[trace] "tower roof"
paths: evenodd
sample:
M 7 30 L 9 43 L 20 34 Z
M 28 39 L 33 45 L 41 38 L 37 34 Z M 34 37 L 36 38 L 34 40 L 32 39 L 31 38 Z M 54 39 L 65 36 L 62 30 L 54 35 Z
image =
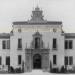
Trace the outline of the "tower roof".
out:
M 35 11 L 40 11 L 40 8 L 37 6 L 35 9 Z
M 27 21 L 23 21 L 13 22 L 13 25 L 38 25 L 36 24 L 41 25 L 61 25 L 63 23 L 60 21 L 50 21 L 44 20 L 43 16 L 44 18 L 43 13 L 43 11 L 37 6 L 32 12 L 31 19 Z
M 44 21 L 42 12 L 44 11 L 40 10 L 41 9 L 37 6 L 35 9 L 35 10 L 32 11 L 32 14 L 30 22 L 37 22 Z

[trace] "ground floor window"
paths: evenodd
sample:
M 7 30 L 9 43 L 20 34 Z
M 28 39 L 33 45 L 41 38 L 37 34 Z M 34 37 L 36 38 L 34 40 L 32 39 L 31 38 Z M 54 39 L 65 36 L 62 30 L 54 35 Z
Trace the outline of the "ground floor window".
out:
M 73 63 L 73 56 L 65 56 L 65 61 L 64 59 L 65 65 L 72 65 Z
M 0 66 L 2 63 L 2 59 L 0 55 Z
M 10 65 L 10 56 L 7 56 L 6 59 L 6 65 Z
M 53 55 L 53 64 L 56 65 L 56 59 L 57 61 L 56 56 L 56 55 Z
M 72 65 L 73 63 L 73 57 L 71 57 L 73 56 L 69 57 L 69 65 Z
M 18 62 L 19 66 L 21 63 L 21 59 L 22 59 L 20 54 L 19 56 L 18 54 Z

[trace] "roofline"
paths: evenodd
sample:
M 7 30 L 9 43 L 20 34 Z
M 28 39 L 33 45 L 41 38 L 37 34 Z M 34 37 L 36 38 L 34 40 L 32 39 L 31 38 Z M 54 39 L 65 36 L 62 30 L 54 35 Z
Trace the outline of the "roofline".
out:
M 10 33 L 0 33 L 0 39 L 6 39 L 10 38 L 11 34 L 10 36 Z
M 34 22 L 22 21 L 17 21 L 12 23 L 14 24 L 12 25 L 61 25 L 63 23 L 60 21 L 51 21 L 43 22 L 45 21 L 39 22 L 35 22 L 34 20 Z
M 68 39 L 69 37 L 69 39 L 74 38 L 75 38 L 75 33 L 63 33 L 62 35 L 66 38 Z

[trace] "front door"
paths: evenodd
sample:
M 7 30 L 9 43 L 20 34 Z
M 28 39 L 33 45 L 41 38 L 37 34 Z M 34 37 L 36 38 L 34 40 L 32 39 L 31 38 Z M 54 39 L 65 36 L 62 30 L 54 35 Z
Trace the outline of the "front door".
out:
M 36 53 L 33 57 L 33 69 L 41 69 L 41 55 L 37 54 Z

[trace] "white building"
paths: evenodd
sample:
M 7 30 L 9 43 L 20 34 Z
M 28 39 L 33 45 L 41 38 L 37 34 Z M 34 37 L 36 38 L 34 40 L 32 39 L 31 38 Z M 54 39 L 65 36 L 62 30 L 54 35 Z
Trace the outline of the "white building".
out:
M 7 70 L 8 72 L 8 68 L 12 66 L 14 69 L 19 68 L 20 68 L 25 71 L 23 72 L 32 71 L 32 69 L 42 69 L 44 71 L 50 71 L 51 68 L 58 68 L 60 70 L 62 66 L 66 67 L 68 69 L 73 68 L 74 70 L 75 64 L 75 45 L 74 47 L 75 43 L 75 33 L 64 33 L 63 29 L 62 28 L 62 22 L 58 21 L 48 21 L 43 19 L 42 10 L 41 10 L 37 7 L 36 6 L 35 10 L 32 11 L 32 15 L 30 20 L 26 21 L 23 21 L 13 22 L 13 30 L 9 33 L 4 33 L 0 34 L 0 68 L 1 72 L 3 70 Z

